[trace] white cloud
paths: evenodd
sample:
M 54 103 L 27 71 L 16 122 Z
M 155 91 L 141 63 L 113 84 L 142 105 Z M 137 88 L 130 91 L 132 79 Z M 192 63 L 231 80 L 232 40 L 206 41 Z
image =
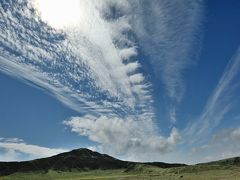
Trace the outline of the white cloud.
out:
M 204 162 L 211 161 L 228 158 L 239 156 L 240 156 L 240 128 L 233 128 L 229 129 L 223 129 L 214 134 L 207 143 L 201 146 L 198 146 L 192 149 L 192 156 L 198 157 L 199 158 L 194 160 L 197 162 Z
M 19 157 L 20 155 L 21 154 L 15 151 L 10 149 L 11 150 L 7 149 L 9 150 L 4 150 L 4 151 L 0 153 L 0 161 L 4 162 L 15 161 L 19 161 L 22 159 Z
M 120 58 L 121 56 L 122 60 L 124 60 L 128 59 L 133 56 L 136 56 L 137 54 L 137 52 L 136 47 L 129 47 L 131 48 L 127 48 L 119 50 Z
M 177 121 L 176 116 L 176 112 L 175 108 L 170 108 L 170 114 L 169 112 L 170 118 L 170 120 L 173 124 L 176 123 L 176 119 Z
M 23 142 L 23 140 L 18 138 L 0 138 L 0 142 L 14 143 L 19 143 Z
M 228 143 L 233 145 L 234 146 L 239 146 L 240 149 L 240 128 L 233 128 L 231 129 L 223 129 L 215 134 L 213 136 L 211 140 L 210 141 L 210 145 L 217 145 L 215 144 L 223 145 L 224 143 Z
M 137 70 L 140 66 L 141 65 L 137 62 L 133 62 L 128 64 L 127 64 L 126 68 L 128 73 L 131 73 Z
M 144 81 L 144 78 L 142 74 L 135 74 L 131 76 L 130 75 L 130 79 L 131 83 L 136 84 L 140 83 Z
M 200 139 L 203 139 L 209 135 L 212 131 L 224 118 L 227 113 L 232 109 L 234 102 L 235 94 L 239 89 L 239 84 L 237 79 L 240 77 L 240 47 L 236 52 L 229 62 L 223 73 L 223 74 L 218 83 L 212 94 L 208 100 L 204 108 L 202 113 L 197 120 L 192 123 L 187 127 L 186 126 L 185 132 L 189 137 L 192 141 L 196 141 Z
M 240 142 L 240 128 L 236 129 L 231 132 L 231 139 L 235 140 L 236 141 Z
M 98 150 L 105 152 L 118 157 L 122 157 L 126 159 L 135 160 L 147 160 L 149 153 L 155 153 L 161 155 L 168 153 L 174 150 L 175 146 L 180 142 L 180 136 L 177 129 L 173 128 L 171 134 L 166 138 L 159 135 L 155 131 L 153 125 L 150 120 L 144 120 L 140 119 L 136 120 L 133 118 L 122 119 L 115 117 L 109 117 L 103 116 L 99 117 L 87 116 L 82 117 L 73 117 L 63 123 L 70 127 L 72 131 L 77 133 L 82 136 L 87 136 L 91 140 L 95 142 L 99 143 Z
M 37 145 L 33 145 L 25 143 L 22 139 L 14 138 L 0 138 L 0 150 L 4 152 L 2 153 L 1 151 L 0 156 L 0 161 L 13 161 L 22 160 L 21 155 L 24 154 L 28 155 L 29 157 L 29 159 L 39 158 L 52 156 L 60 153 L 68 151 L 69 150 L 57 148 L 52 148 L 42 147 Z

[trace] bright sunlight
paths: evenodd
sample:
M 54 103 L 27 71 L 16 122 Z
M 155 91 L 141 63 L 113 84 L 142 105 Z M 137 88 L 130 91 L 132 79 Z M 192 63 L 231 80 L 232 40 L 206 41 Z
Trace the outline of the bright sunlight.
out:
M 42 20 L 47 23 L 54 28 L 59 29 L 66 28 L 72 26 L 73 26 L 79 23 L 81 16 L 81 12 L 80 5 L 78 0 L 33 0 L 33 5 L 36 9 Z

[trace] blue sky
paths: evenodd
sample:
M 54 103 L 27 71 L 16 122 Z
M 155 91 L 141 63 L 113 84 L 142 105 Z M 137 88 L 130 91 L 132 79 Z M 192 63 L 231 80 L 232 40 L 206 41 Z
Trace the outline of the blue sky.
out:
M 0 6 L 0 85 L 0 161 L 24 160 L 49 156 L 76 148 L 85 147 L 124 159 L 139 161 L 156 161 L 195 163 L 235 156 L 239 156 L 240 144 L 240 92 L 239 84 L 240 76 L 240 31 L 239 12 L 240 4 L 239 0 L 193 1 L 189 0 L 175 1 L 159 0 L 110 1 L 51 0 L 24 1 L 1 1 Z

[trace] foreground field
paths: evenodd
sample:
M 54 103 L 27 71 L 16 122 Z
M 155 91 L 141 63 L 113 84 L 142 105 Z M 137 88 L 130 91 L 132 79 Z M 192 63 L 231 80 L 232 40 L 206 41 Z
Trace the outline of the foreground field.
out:
M 148 165 L 138 165 L 129 169 L 109 170 L 94 170 L 83 172 L 74 171 L 70 172 L 65 172 L 49 170 L 48 172 L 23 173 L 17 173 L 7 176 L 0 177 L 1 180 L 48 180 L 52 179 L 61 180 L 90 180 L 94 179 L 111 180 L 123 180 L 127 179 L 136 180 L 155 180 L 159 179 L 168 180 L 180 179 L 189 180 L 205 180 L 210 179 L 221 180 L 240 180 L 240 166 L 211 165 L 198 165 L 183 167 L 172 168 L 164 169 Z

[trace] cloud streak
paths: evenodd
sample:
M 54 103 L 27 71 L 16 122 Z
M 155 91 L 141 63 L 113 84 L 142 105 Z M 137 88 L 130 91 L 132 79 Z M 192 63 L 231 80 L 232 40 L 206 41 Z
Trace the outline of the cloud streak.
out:
M 216 128 L 219 123 L 223 120 L 226 114 L 230 112 L 235 102 L 234 98 L 237 91 L 239 91 L 240 84 L 236 83 L 240 76 L 240 48 L 238 48 L 236 52 L 231 59 L 228 64 L 224 71 L 222 76 L 212 94 L 209 98 L 204 108 L 202 113 L 196 121 L 191 124 L 185 129 L 185 133 L 190 137 L 191 137 L 192 141 L 196 141 L 202 139 L 210 134 L 214 128 Z
M 64 152 L 69 151 L 65 149 L 50 148 L 42 147 L 37 145 L 33 145 L 25 143 L 22 139 L 14 138 L 0 138 L 0 150 L 2 150 L 5 152 L 0 154 L 0 161 L 12 161 L 21 160 L 21 155 L 24 154 L 29 156 L 28 159 L 32 159 L 36 158 L 47 157 L 51 156 Z
M 203 18 L 204 4 L 202 0 L 193 1 L 189 0 L 183 1 L 176 1 L 161 0 L 145 1 L 144 0 L 135 2 L 137 16 L 133 19 L 135 28 L 134 29 L 139 39 L 140 45 L 145 53 L 150 57 L 150 61 L 154 69 L 156 78 L 162 80 L 167 95 L 170 101 L 169 117 L 171 122 L 176 122 L 176 106 L 183 99 L 185 91 L 185 87 L 183 75 L 191 64 L 194 62 L 199 53 L 201 45 L 201 27 Z

